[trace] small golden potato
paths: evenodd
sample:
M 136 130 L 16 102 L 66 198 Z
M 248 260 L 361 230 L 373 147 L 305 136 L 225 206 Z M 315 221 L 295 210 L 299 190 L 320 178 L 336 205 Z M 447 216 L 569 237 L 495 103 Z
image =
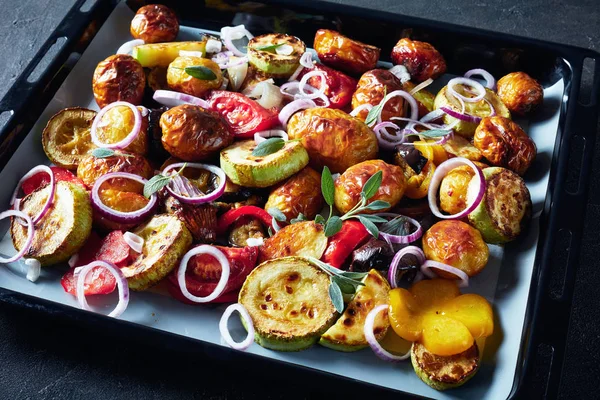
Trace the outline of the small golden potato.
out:
M 484 268 L 487 263 L 489 255 L 489 250 L 479 231 L 466 223 L 456 220 L 443 220 L 435 224 L 427 231 L 423 237 L 423 250 L 427 259 L 443 263 L 452 266 L 461 270 L 471 277 L 477 274 Z M 435 269 L 435 272 L 440 276 L 445 278 L 454 279 L 455 275 Z
M 375 68 L 379 59 L 380 49 L 376 47 L 351 39 L 333 30 L 321 29 L 316 32 L 313 46 L 318 55 L 320 61 L 326 65 L 353 75 L 358 75 Z
M 134 38 L 144 40 L 145 43 L 154 43 L 169 42 L 175 40 L 179 31 L 179 22 L 174 12 L 166 6 L 157 4 L 152 4 L 141 7 L 131 21 L 130 32 Z
M 448 214 L 455 214 L 460 212 L 466 208 L 467 204 L 467 190 L 469 183 L 475 174 L 472 168 L 466 165 L 465 165 L 452 169 L 444 178 L 441 183 L 439 192 L 440 204 L 440 208 Z
M 91 188 L 99 177 L 108 173 L 115 172 L 125 172 L 135 174 L 147 179 L 152 178 L 154 170 L 143 156 L 136 154 L 118 152 L 112 156 L 104 158 L 97 158 L 92 155 L 88 156 L 81 161 L 77 169 L 77 176 L 85 183 L 88 188 Z M 134 192 L 138 191 L 140 184 L 128 179 L 114 179 L 106 183 L 111 183 L 110 187 L 124 191 L 130 192 Z M 104 184 L 103 188 L 108 185 Z
M 323 207 L 323 199 L 321 191 L 321 175 L 310 167 L 306 167 L 297 173 L 272 190 L 264 208 L 268 210 L 273 207 L 277 208 L 286 216 L 288 221 L 297 217 L 301 212 L 307 219 L 312 220 Z
M 220 67 L 216 63 L 209 59 L 199 57 L 187 56 L 180 56 L 170 63 L 167 72 L 167 83 L 172 90 L 192 95 L 198 97 L 202 97 L 209 91 L 213 89 L 219 89 L 223 83 L 223 79 Z M 186 67 L 202 66 L 209 69 L 215 74 L 215 79 L 200 79 L 192 76 L 185 72 Z
M 163 113 L 160 118 L 160 126 L 162 130 L 162 143 L 164 147 L 172 156 L 185 161 L 201 161 L 216 153 L 233 142 L 233 136 L 229 129 L 225 120 L 217 113 L 194 105 L 186 104 L 174 107 Z
M 402 37 L 393 49 L 391 57 L 394 64 L 403 65 L 406 67 L 411 76 L 411 80 L 421 82 L 430 78 L 435 79 L 445 73 L 446 69 L 446 63 L 444 58 L 430 43 L 407 39 Z
M 511 120 L 500 116 L 484 118 L 477 128 L 473 140 L 474 146 L 480 150 L 483 155 L 492 165 L 506 168 L 511 170 L 522 176 L 526 172 L 536 155 L 537 151 L 536 145 L 530 137 L 522 130 L 520 126 Z
M 335 182 L 335 193 L 334 200 L 336 208 L 342 213 L 350 211 L 354 206 L 360 202 L 362 189 L 369 178 L 379 171 L 382 171 L 382 182 L 377 192 L 367 203 L 377 200 L 387 201 L 393 208 L 402 198 L 407 186 L 406 180 L 403 169 L 397 165 L 388 164 L 381 160 L 370 160 L 355 165 L 347 169 Z M 381 212 L 386 210 L 379 210 L 371 212 Z
M 128 134 L 132 131 L 135 121 L 134 114 L 130 108 L 126 106 L 118 106 L 112 108 L 106 112 L 98 124 L 96 131 L 97 136 L 102 143 L 106 143 L 113 144 L 125 139 Z M 123 150 L 125 151 L 145 155 L 148 151 L 148 138 L 147 134 L 149 122 L 148 121 L 148 115 L 142 116 L 142 125 L 139 133 L 132 143 Z
M 352 97 L 352 108 L 354 109 L 364 104 L 369 104 L 376 107 L 384 98 L 384 93 L 388 94 L 394 91 L 403 89 L 403 86 L 399 78 L 387 70 L 381 69 L 375 69 L 367 72 L 362 75 L 359 81 L 355 92 Z M 401 96 L 392 97 L 386 104 L 381 114 L 383 121 L 388 121 L 392 117 L 400 117 L 404 116 L 404 107 L 405 101 Z M 357 114 L 358 118 L 364 121 L 368 114 L 368 110 L 363 110 Z
M 378 143 L 376 135 L 361 121 L 340 110 L 323 108 L 313 108 L 298 112 L 291 117 L 288 124 L 288 135 L 290 139 L 300 139 L 310 157 L 310 166 L 320 171 L 324 166 L 328 166 L 333 173 L 342 173 L 348 168 L 360 162 L 376 158 L 378 151 Z
M 536 109 L 543 101 L 543 88 L 539 83 L 524 72 L 513 72 L 501 78 L 497 83 L 497 95 L 510 111 L 518 115 L 524 115 Z
M 142 66 L 136 59 L 129 55 L 121 54 L 117 54 L 109 57 L 99 63 L 94 72 L 92 84 L 93 92 L 96 101 L 99 107 L 103 108 L 109 104 L 118 101 L 125 101 L 137 105 L 141 105 L 146 83 L 146 77 Z

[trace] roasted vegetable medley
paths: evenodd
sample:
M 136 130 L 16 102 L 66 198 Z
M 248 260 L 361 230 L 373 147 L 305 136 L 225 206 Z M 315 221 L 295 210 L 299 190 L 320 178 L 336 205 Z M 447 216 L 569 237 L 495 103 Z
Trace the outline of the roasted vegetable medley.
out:
M 61 282 L 67 296 L 75 296 L 82 308 L 89 309 L 85 296 L 119 293 L 119 302 L 109 316 L 120 317 L 130 301 L 129 291 L 155 290 L 187 304 L 229 303 L 218 328 L 227 344 L 242 351 L 254 343 L 278 351 L 300 351 L 316 344 L 347 353 L 370 347 L 383 360 L 393 362 L 411 358 L 415 371 L 425 383 L 438 390 L 460 386 L 475 374 L 480 364 L 482 339 L 494 333 L 492 305 L 481 295 L 460 293 L 489 264 L 489 245 L 514 241 L 526 229 L 533 208 L 524 178 L 536 156 L 536 144 L 510 116 L 529 114 L 542 106 L 544 90 L 538 82 L 524 72 L 513 72 L 496 81 L 486 70 L 474 69 L 450 80 L 437 94 L 428 91 L 429 85 L 447 72 L 444 56 L 430 43 L 401 38 L 391 52 L 392 68 L 379 61 L 382 49 L 327 29 L 317 30 L 311 50 L 301 39 L 280 32 L 254 36 L 242 25 L 222 28 L 220 37 L 199 36 L 196 41 L 176 42 L 180 26 L 175 13 L 163 5 L 142 6 L 131 23 L 133 39 L 97 65 L 90 83 L 99 111 L 72 106 L 51 117 L 42 135 L 42 146 L 53 166 L 38 165 L 21 179 L 2 218 L 11 217 L 10 234 L 17 254 L 0 262 L 9 263 L 22 259 L 28 266 L 27 278 L 35 282 L 42 268 L 69 263 Z M 227 328 L 228 318 L 237 310 L 249 335 L 243 342 L 234 342 Z M 399 354 L 398 349 L 409 346 L 408 354 Z

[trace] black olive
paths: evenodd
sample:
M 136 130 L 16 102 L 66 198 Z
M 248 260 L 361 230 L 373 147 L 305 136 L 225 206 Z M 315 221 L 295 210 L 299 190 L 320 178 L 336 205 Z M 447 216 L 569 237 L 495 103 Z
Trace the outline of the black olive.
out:
M 416 174 L 419 174 L 429 159 L 423 157 L 421 153 L 412 145 L 402 144 L 397 147 L 397 151 L 399 155 L 403 157 L 407 164 L 414 170 Z
M 350 271 L 363 272 L 367 272 L 372 269 L 381 270 L 387 270 L 395 253 L 391 246 L 387 242 L 373 238 L 372 238 L 365 244 L 352 252 L 352 260 L 350 266 Z

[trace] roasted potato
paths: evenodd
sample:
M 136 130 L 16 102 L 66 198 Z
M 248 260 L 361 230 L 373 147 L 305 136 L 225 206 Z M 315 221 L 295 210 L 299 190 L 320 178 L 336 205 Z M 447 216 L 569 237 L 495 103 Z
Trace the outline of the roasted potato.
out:
M 323 207 L 323 199 L 321 191 L 321 175 L 310 167 L 306 167 L 272 190 L 266 203 L 265 208 L 267 210 L 273 207 L 279 209 L 286 217 L 288 221 L 296 217 L 301 213 L 308 219 L 312 220 Z
M 147 75 L 147 81 L 148 85 L 153 91 L 162 90 L 170 90 L 167 80 L 167 68 L 163 67 L 155 67 L 151 68 Z
M 331 67 L 354 75 L 358 75 L 375 68 L 379 59 L 380 49 L 376 47 L 351 39 L 333 30 L 320 29 L 316 32 L 313 46 L 319 58 L 322 63 Z
M 443 263 L 452 266 L 461 270 L 471 277 L 477 274 L 484 268 L 487 263 L 489 255 L 489 250 L 479 231 L 466 223 L 456 220 L 443 220 L 433 225 L 425 234 L 422 241 L 423 245 L 423 250 L 427 259 Z M 452 274 L 436 269 L 435 271 L 439 276 L 450 279 L 457 278 Z
M 288 225 L 284 227 L 273 236 L 264 241 L 264 245 L 260 247 L 260 262 L 272 259 L 289 256 L 312 257 L 320 259 L 324 252 L 327 246 L 328 240 L 324 233 L 324 226 L 311 221 L 304 221 Z
M 334 199 L 336 208 L 342 213 L 350 211 L 361 199 L 361 191 L 367 180 L 377 172 L 382 170 L 382 182 L 377 192 L 367 203 L 377 200 L 387 201 L 393 207 L 401 200 L 407 185 L 403 170 L 396 165 L 388 164 L 381 160 L 369 160 L 357 164 L 347 169 L 335 182 L 335 194 Z M 379 210 L 374 212 L 380 212 L 383 210 Z
M 358 83 L 357 88 L 352 97 L 352 109 L 356 108 L 361 105 L 366 104 L 374 106 L 378 105 L 384 99 L 384 91 L 388 94 L 394 91 L 404 89 L 401 81 L 393 74 L 387 70 L 381 69 L 374 69 L 363 74 Z M 402 97 L 396 96 L 389 100 L 382 111 L 382 120 L 386 121 L 393 117 L 400 117 L 404 116 L 404 106 L 405 102 Z M 356 117 L 364 121 L 368 114 L 368 110 L 362 110 Z
M 164 206 L 167 213 L 174 215 L 182 221 L 190 232 L 195 241 L 203 243 L 213 243 L 216 239 L 217 217 L 217 207 L 210 203 L 196 205 L 183 203 L 169 195 L 164 202 Z
M 97 158 L 92 155 L 88 156 L 81 161 L 77 169 L 77 176 L 85 183 L 88 188 L 92 187 L 97 179 L 103 175 L 112 172 L 126 172 L 138 175 L 146 179 L 150 179 L 153 175 L 153 169 L 145 158 L 136 154 L 118 152 L 112 156 L 104 158 Z M 114 179 L 110 182 L 112 187 L 121 190 L 134 192 L 138 190 L 140 184 L 129 180 Z
M 298 112 L 292 116 L 288 124 L 288 134 L 290 139 L 299 139 L 308 152 L 310 159 L 310 165 L 320 171 L 325 165 L 333 172 L 343 172 L 348 168 L 362 161 L 376 158 L 378 151 L 378 143 L 376 135 L 361 121 L 339 110 L 322 108 L 314 108 Z
M 393 63 L 403 65 L 406 67 L 411 76 L 411 80 L 421 82 L 430 78 L 435 79 L 445 73 L 446 69 L 446 63 L 444 58 L 431 44 L 406 38 L 401 38 L 393 49 L 391 56 Z
M 130 108 L 126 106 L 118 106 L 110 109 L 102 117 L 98 123 L 96 130 L 97 137 L 103 143 L 113 144 L 125 139 L 132 130 L 134 126 L 135 120 L 134 114 Z M 124 149 L 124 151 L 142 155 L 146 155 L 148 151 L 148 137 L 147 133 L 149 124 L 148 115 L 142 115 L 142 123 L 140 132 L 131 144 Z
M 456 135 L 447 140 L 442 146 L 447 153 L 454 156 L 466 158 L 472 161 L 476 161 L 481 160 L 482 156 L 481 152 L 466 139 L 461 136 Z
M 220 88 L 223 82 L 221 70 L 217 63 L 209 59 L 190 56 L 179 56 L 169 66 L 167 70 L 167 82 L 171 90 L 188 94 L 198 97 L 202 97 L 210 90 Z M 184 68 L 198 66 L 207 68 L 213 72 L 215 76 L 214 79 L 201 79 L 193 77 L 186 72 Z
M 162 130 L 162 143 L 165 149 L 173 156 L 185 161 L 201 161 L 233 143 L 233 137 L 225 120 L 217 113 L 195 105 L 185 104 L 170 109 L 161 115 L 160 126 Z
M 145 43 L 154 43 L 169 42 L 175 40 L 179 31 L 179 22 L 174 12 L 166 6 L 158 4 L 152 4 L 141 7 L 131 21 L 130 32 L 134 38 L 144 40 Z
M 520 126 L 511 120 L 500 116 L 484 118 L 477 128 L 475 134 L 473 141 L 474 145 L 492 165 L 507 168 L 522 176 L 526 172 L 537 153 L 537 149 L 533 140 L 522 130 Z
M 471 167 L 466 165 L 464 165 L 453 169 L 444 177 L 440 185 L 439 194 L 440 204 L 440 208 L 448 214 L 455 214 L 465 209 L 467 205 L 467 191 L 469 183 L 475 175 L 475 173 Z
M 513 72 L 501 78 L 497 83 L 497 93 L 500 99 L 510 111 L 518 115 L 524 115 L 536 109 L 543 101 L 543 88 L 539 83 L 524 72 Z
M 422 89 L 412 94 L 417 102 L 419 113 L 419 118 L 421 118 L 430 112 L 434 110 L 434 106 L 435 96 L 434 94 L 425 89 Z M 409 81 L 403 83 L 403 90 L 404 90 L 410 93 L 417 85 Z
M 117 54 L 109 57 L 99 63 L 94 72 L 92 86 L 95 99 L 99 107 L 102 108 L 113 102 L 120 101 L 125 101 L 137 105 L 141 105 L 146 83 L 146 77 L 142 66 L 136 59 L 128 55 L 122 54 Z

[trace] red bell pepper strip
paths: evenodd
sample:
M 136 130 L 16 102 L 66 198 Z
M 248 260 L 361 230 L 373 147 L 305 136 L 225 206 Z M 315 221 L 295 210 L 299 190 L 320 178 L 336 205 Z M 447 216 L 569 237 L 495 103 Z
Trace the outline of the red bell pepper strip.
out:
M 262 222 L 267 227 L 271 227 L 272 219 L 271 215 L 268 212 L 261 208 L 256 206 L 244 206 L 227 211 L 219 218 L 217 226 L 217 234 L 221 235 L 225 234 L 230 226 L 240 218 L 245 217 L 251 217 L 256 218 Z
M 336 268 L 341 268 L 354 249 L 365 239 L 370 235 L 363 224 L 355 220 L 347 220 L 343 222 L 341 230 L 330 238 L 328 245 L 321 259 L 324 262 Z

